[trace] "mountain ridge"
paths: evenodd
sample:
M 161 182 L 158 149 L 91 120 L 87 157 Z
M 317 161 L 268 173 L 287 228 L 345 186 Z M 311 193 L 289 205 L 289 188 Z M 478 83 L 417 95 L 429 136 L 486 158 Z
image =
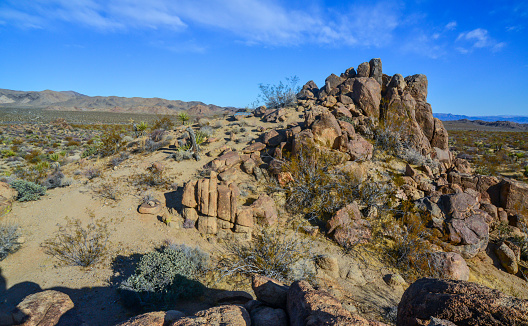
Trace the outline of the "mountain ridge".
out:
M 18 91 L 6 89 L 0 89 L 0 108 L 42 108 L 46 110 L 63 111 L 92 111 L 124 113 L 176 114 L 181 111 L 186 111 L 191 114 L 196 113 L 200 115 L 213 115 L 234 109 L 230 107 L 223 107 L 212 104 L 206 104 L 200 101 L 194 101 L 168 100 L 160 98 L 125 97 L 113 96 L 89 96 L 73 91 L 55 91 L 51 90 L 37 91 Z
M 447 113 L 433 113 L 433 116 L 443 121 L 467 120 L 477 120 L 489 122 L 507 121 L 512 122 L 523 124 L 528 124 L 528 116 L 508 115 L 484 116 L 476 116 L 458 115 Z

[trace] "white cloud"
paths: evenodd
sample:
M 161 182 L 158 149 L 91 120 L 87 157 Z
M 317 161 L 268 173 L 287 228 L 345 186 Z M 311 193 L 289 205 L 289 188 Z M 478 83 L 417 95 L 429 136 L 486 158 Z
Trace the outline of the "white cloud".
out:
M 0 4 L 0 19 L 11 25 L 31 27 L 48 27 L 57 22 L 64 22 L 110 32 L 144 28 L 182 31 L 197 27 L 212 30 L 227 31 L 247 44 L 292 45 L 305 43 L 328 44 L 337 45 L 342 44 L 364 46 L 383 46 L 391 42 L 394 30 L 399 24 L 401 14 L 398 6 L 385 1 L 361 6 L 353 4 L 345 10 L 336 11 L 315 7 L 305 6 L 300 9 L 292 8 L 290 3 L 282 0 L 153 0 L 7 0 L 4 4 Z
M 452 30 L 456 29 L 457 25 L 457 22 L 456 21 L 452 21 L 447 24 L 446 23 L 445 29 L 448 30 Z
M 482 28 L 478 28 L 471 31 L 465 32 L 459 34 L 456 40 L 458 42 L 463 42 L 469 45 L 473 48 L 489 48 L 494 52 L 498 51 L 504 47 L 506 43 L 500 42 L 500 43 L 495 40 L 490 36 L 488 31 Z

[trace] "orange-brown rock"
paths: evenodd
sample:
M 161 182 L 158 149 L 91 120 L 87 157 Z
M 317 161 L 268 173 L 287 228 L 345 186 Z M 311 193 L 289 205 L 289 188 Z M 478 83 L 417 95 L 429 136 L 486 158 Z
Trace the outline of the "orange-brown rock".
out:
M 528 325 L 528 301 L 508 296 L 498 291 L 471 282 L 423 278 L 413 283 L 405 292 L 398 306 L 397 326 L 414 326 L 425 325 L 433 317 L 447 320 L 458 326 L 481 325 Z
M 218 198 L 217 197 L 218 202 L 217 207 L 217 216 L 221 219 L 227 221 L 231 221 L 231 189 L 226 185 L 219 184 L 217 188 Z
M 251 326 L 251 320 L 249 314 L 242 306 L 234 305 L 223 305 L 221 306 L 215 307 L 195 313 L 194 316 L 189 317 L 185 317 L 175 321 L 171 326 L 212 326 L 216 325 L 219 326 L 223 325 L 236 326 Z
M 185 184 L 184 189 L 182 200 L 182 204 L 187 207 L 191 207 L 193 208 L 197 206 L 196 196 L 197 186 L 198 180 L 192 180 L 190 181 Z
M 210 177 L 209 180 L 209 192 L 208 209 L 208 213 L 206 213 L 210 216 L 216 217 L 217 215 L 218 194 L 217 189 L 217 174 L 215 171 L 211 171 Z
M 50 325 L 57 325 L 61 318 L 65 323 L 65 319 L 64 315 L 74 307 L 74 304 L 69 297 L 69 296 L 61 292 L 52 290 L 47 290 L 33 294 L 32 294 L 24 298 L 21 303 L 18 304 L 13 314 L 13 319 L 17 325 L 29 326 Z M 72 325 L 77 325 L 81 323 L 74 323 L 72 319 Z

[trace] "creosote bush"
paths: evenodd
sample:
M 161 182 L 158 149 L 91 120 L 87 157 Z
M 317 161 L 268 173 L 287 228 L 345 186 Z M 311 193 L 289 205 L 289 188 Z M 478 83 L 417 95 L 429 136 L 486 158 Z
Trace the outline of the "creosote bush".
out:
M 431 231 L 425 227 L 427 223 L 421 215 L 415 210 L 413 202 L 403 202 L 400 208 L 401 217 L 397 221 L 388 231 L 391 233 L 391 237 L 394 241 L 392 246 L 388 247 L 386 252 L 391 263 L 401 271 L 402 275 L 411 280 L 415 280 L 421 277 L 440 277 L 439 271 L 433 262 L 433 256 L 434 252 L 430 241 L 434 241 Z
M 107 223 L 101 220 L 97 220 L 84 227 L 79 219 L 74 220 L 67 218 L 66 225 L 60 226 L 54 237 L 46 240 L 42 245 L 46 253 L 56 258 L 64 264 L 69 265 L 87 267 L 95 264 L 100 261 L 106 256 L 108 249 L 108 243 L 109 231 Z
M 119 288 L 125 304 L 131 307 L 147 309 L 152 308 L 159 309 L 160 305 L 168 305 L 178 299 L 199 296 L 204 292 L 204 286 L 198 281 L 202 275 L 208 268 L 209 256 L 198 248 L 191 248 L 184 245 L 169 245 L 161 249 L 143 255 L 140 260 L 133 274 L 120 284 Z
M 283 172 L 289 172 L 295 181 L 287 184 L 282 188 L 286 191 L 287 209 L 296 213 L 302 212 L 307 218 L 316 220 L 325 221 L 338 210 L 355 200 L 368 206 L 372 205 L 381 208 L 382 203 L 387 203 L 391 194 L 389 186 L 374 181 L 364 182 L 365 176 L 361 169 L 345 170 L 335 167 L 341 163 L 340 157 L 329 151 L 319 149 L 312 144 L 303 147 L 299 154 L 291 157 L 283 163 L 281 168 Z
M 15 189 L 18 193 L 17 200 L 22 202 L 27 201 L 34 201 L 40 199 L 41 196 L 45 195 L 46 191 L 46 187 L 37 184 L 33 182 L 22 180 L 16 180 L 10 183 L 11 187 Z
M 300 90 L 300 87 L 296 85 L 299 81 L 299 79 L 297 76 L 287 77 L 284 84 L 281 80 L 278 85 L 263 84 L 259 84 L 260 93 L 258 98 L 263 101 L 266 106 L 271 109 L 276 109 L 284 107 L 290 106 L 296 103 L 297 98 L 297 94 Z
M 20 236 L 20 230 L 18 226 L 12 224 L 2 223 L 0 226 L 0 261 L 7 257 L 10 254 L 16 251 L 20 248 L 20 244 L 18 240 Z
M 298 238 L 295 234 L 286 235 L 284 231 L 277 228 L 265 228 L 261 233 L 254 236 L 253 240 L 247 243 L 241 242 L 234 242 L 224 246 L 227 254 L 219 263 L 220 268 L 226 276 L 237 273 L 244 274 L 249 276 L 255 273 L 282 281 L 293 281 L 301 279 L 310 279 L 314 277 L 307 265 L 307 261 L 312 258 L 309 252 L 309 246 Z

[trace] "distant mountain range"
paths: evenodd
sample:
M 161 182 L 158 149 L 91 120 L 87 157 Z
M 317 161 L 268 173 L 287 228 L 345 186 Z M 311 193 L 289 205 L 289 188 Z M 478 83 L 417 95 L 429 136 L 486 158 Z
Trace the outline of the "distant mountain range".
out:
M 135 97 L 131 98 L 112 96 L 105 97 L 101 96 L 88 96 L 72 91 L 54 91 L 50 90 L 38 91 L 17 91 L 5 89 L 0 89 L 0 110 L 3 108 L 39 108 L 47 110 L 66 111 L 94 111 L 122 113 L 172 114 L 176 114 L 181 111 L 187 111 L 190 115 L 201 116 L 205 116 L 217 114 L 227 111 L 231 111 L 235 108 L 226 107 L 222 107 L 197 101 L 192 101 L 188 102 L 177 100 L 167 100 L 159 98 L 145 98 Z
M 518 116 L 508 115 L 486 116 L 475 116 L 457 115 L 441 113 L 433 113 L 433 116 L 443 121 L 466 120 L 478 120 L 487 122 L 506 121 L 518 123 L 523 124 L 528 124 L 528 116 Z

